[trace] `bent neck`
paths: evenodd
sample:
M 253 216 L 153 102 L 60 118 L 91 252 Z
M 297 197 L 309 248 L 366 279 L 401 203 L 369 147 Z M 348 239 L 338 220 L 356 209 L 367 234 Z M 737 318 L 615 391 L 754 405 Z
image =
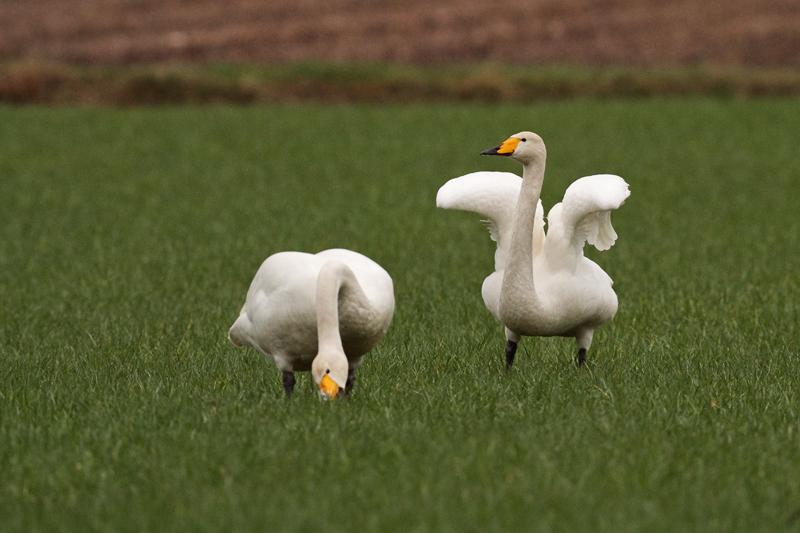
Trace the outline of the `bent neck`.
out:
M 339 316 L 340 300 L 351 303 L 363 308 L 370 308 L 369 302 L 357 280 L 349 267 L 339 261 L 329 261 L 322 266 L 318 275 L 316 291 L 316 310 L 318 342 L 318 353 L 333 352 L 344 354 L 344 350 L 341 337 Z
M 545 161 L 543 156 L 540 160 L 525 164 L 523 168 L 523 179 L 515 211 L 514 222 L 509 259 L 505 270 L 501 292 L 501 307 L 514 308 L 520 311 L 525 308 L 539 308 L 539 303 L 536 295 L 533 271 L 533 254 L 532 241 L 535 213 L 540 197 L 544 177 Z

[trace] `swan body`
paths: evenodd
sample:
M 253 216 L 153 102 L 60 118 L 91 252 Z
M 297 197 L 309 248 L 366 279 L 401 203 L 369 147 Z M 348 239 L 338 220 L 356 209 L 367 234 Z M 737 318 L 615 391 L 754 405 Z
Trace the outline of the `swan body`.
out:
M 618 303 L 611 278 L 594 262 L 582 255 L 586 242 L 600 250 L 608 250 L 618 239 L 610 220 L 610 212 L 620 207 L 630 194 L 628 184 L 619 176 L 604 174 L 580 178 L 569 186 L 561 202 L 553 206 L 548 214 L 546 232 L 540 195 L 547 149 L 540 137 L 532 132 L 522 132 L 512 136 L 498 147 L 485 151 L 485 155 L 507 155 L 519 160 L 524 164 L 523 178 L 507 172 L 477 172 L 449 180 L 438 190 L 436 207 L 476 212 L 487 220 L 492 239 L 496 241 L 495 271 L 485 278 L 481 290 L 484 303 L 492 315 L 505 326 L 507 366 L 512 366 L 517 344 L 521 336 L 574 336 L 578 343 L 578 363 L 583 364 L 595 330 L 612 319 L 617 311 Z
M 344 249 L 332 249 L 313 254 L 289 251 L 274 254 L 264 261 L 252 281 L 239 316 L 229 330 L 229 338 L 236 346 L 249 345 L 271 359 L 282 372 L 287 395 L 291 394 L 294 384 L 294 372 L 311 370 L 313 378 L 325 396 L 335 397 L 340 390 L 349 393 L 354 383 L 355 371 L 361 363 L 363 356 L 377 344 L 387 331 L 394 313 L 394 295 L 392 278 L 382 267 L 364 255 Z

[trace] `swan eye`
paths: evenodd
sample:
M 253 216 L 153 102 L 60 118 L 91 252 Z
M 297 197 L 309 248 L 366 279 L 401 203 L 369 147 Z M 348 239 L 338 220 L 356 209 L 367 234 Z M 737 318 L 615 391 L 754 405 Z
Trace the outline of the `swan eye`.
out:
M 521 141 L 522 142 L 526 142 L 527 139 L 526 138 L 522 138 Z

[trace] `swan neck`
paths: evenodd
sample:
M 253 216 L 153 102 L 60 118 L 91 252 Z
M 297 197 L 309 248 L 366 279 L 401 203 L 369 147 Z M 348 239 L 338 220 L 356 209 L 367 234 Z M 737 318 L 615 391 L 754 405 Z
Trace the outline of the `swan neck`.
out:
M 522 270 L 532 274 L 532 261 L 533 257 L 532 238 L 536 210 L 540 197 L 544 173 L 544 162 L 527 163 L 523 168 L 523 180 L 515 211 L 510 266 L 513 270 Z
M 344 264 L 337 261 L 329 261 L 323 265 L 318 276 L 316 294 L 317 331 L 318 337 L 318 349 L 320 353 L 325 351 L 344 353 L 340 330 L 340 319 L 339 312 L 343 303 L 352 304 L 364 308 L 369 308 L 368 300 L 351 269 Z
M 540 306 L 536 295 L 533 271 L 533 246 L 532 239 L 536 209 L 539 201 L 544 177 L 545 159 L 535 161 L 523 165 L 523 180 L 516 206 L 509 261 L 505 271 L 501 293 L 501 307 L 514 308 L 518 310 L 525 308 L 532 311 Z

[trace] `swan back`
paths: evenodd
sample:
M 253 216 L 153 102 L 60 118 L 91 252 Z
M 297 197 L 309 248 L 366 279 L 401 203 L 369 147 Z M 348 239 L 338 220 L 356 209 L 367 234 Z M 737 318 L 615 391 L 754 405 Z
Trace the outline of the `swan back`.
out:
M 503 271 L 509 254 L 513 228 L 513 221 L 522 181 L 520 177 L 512 173 L 506 172 L 480 171 L 451 179 L 442 186 L 437 193 L 436 204 L 439 208 L 474 212 L 484 217 L 492 240 L 497 242 L 497 249 L 495 255 L 495 271 Z M 534 256 L 542 250 L 545 238 L 544 227 L 544 211 L 540 201 L 536 209 L 532 238 Z
M 395 305 L 393 282 L 391 277 L 386 270 L 373 260 L 359 253 L 344 249 L 330 249 L 319 252 L 315 256 L 324 264 L 331 260 L 339 261 L 351 269 L 361 288 L 373 307 L 381 318 L 391 320 Z
M 351 270 L 369 304 L 366 310 L 352 301 L 346 306 L 347 310 L 341 317 L 340 327 L 348 334 L 348 339 L 357 344 L 356 348 L 368 346 L 364 351 L 357 351 L 359 356 L 367 351 L 380 339 L 389 327 L 395 307 L 392 278 L 382 267 L 367 257 L 349 250 L 333 249 L 313 254 L 298 252 L 281 252 L 268 257 L 262 264 L 250 285 L 244 306 L 229 332 L 230 340 L 237 345 L 250 345 L 275 358 L 284 357 L 288 361 L 281 368 L 285 370 L 292 366 L 301 370 L 308 366 L 317 350 L 317 291 L 320 272 L 328 263 L 341 263 Z M 347 318 L 357 317 L 356 323 L 347 323 Z

